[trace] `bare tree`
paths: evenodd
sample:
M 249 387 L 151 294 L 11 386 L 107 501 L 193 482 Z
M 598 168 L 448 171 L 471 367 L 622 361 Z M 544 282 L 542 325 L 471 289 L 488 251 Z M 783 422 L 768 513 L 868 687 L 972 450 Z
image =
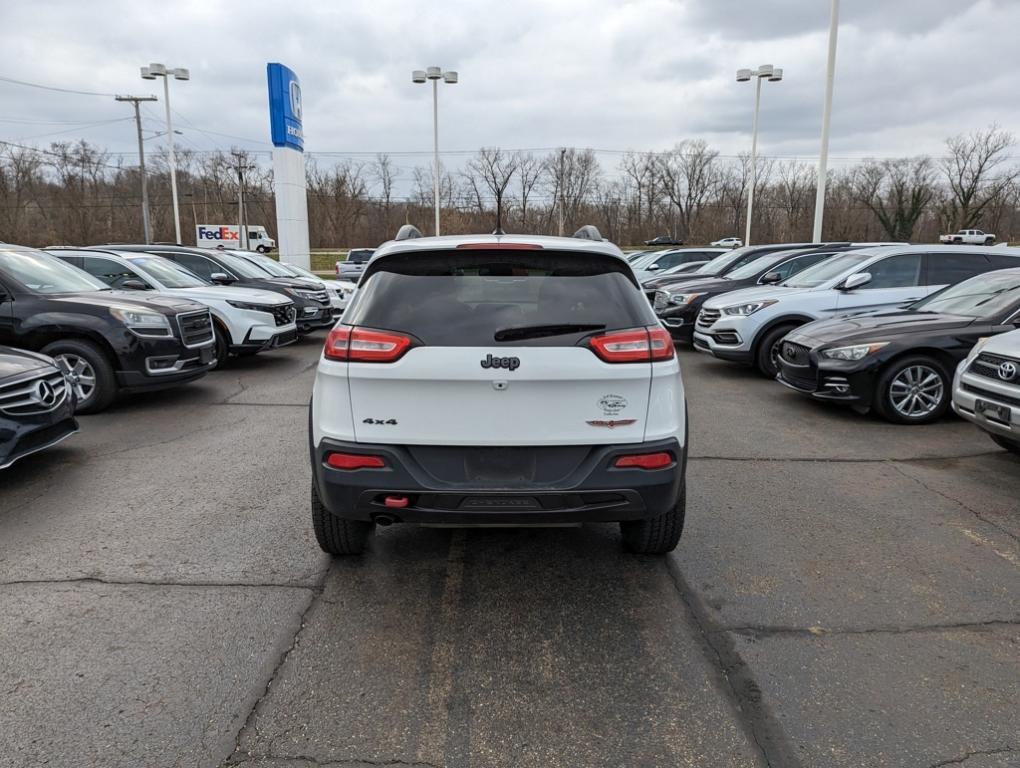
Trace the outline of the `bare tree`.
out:
M 963 229 L 972 228 L 979 224 L 985 211 L 1012 183 L 1017 177 L 1017 168 L 1004 168 L 1008 150 L 1015 144 L 1015 136 L 993 125 L 986 129 L 966 135 L 953 136 L 946 141 L 948 156 L 942 161 L 942 170 L 948 186 L 948 193 L 943 203 L 943 219 L 948 229 Z
M 552 153 L 544 161 L 545 175 L 555 210 L 549 212 L 555 214 L 562 224 L 556 228 L 561 235 L 565 232 L 564 228 L 570 222 L 580 223 L 578 217 L 583 203 L 588 200 L 600 176 L 600 167 L 592 149 L 579 150 L 563 148 Z
M 876 216 L 887 237 L 893 240 L 910 242 L 913 238 L 916 226 L 935 196 L 934 165 L 930 159 L 924 156 L 915 158 L 865 162 L 851 177 L 853 197 Z
M 532 154 L 532 153 L 517 153 L 517 182 L 518 198 L 520 205 L 520 223 L 522 231 L 528 231 L 528 209 L 529 201 L 545 170 L 542 162 Z
M 514 153 L 508 153 L 496 148 L 481 148 L 474 158 L 467 163 L 467 173 L 464 175 L 471 179 L 478 178 L 492 196 L 495 207 L 495 231 L 502 231 L 504 203 L 507 189 L 518 167 L 518 155 Z
M 685 239 L 690 238 L 694 232 L 698 214 L 718 185 L 719 173 L 716 163 L 718 152 L 709 148 L 706 142 L 699 139 L 679 143 L 670 151 L 660 156 L 658 166 L 659 176 L 665 192 L 677 212 Z

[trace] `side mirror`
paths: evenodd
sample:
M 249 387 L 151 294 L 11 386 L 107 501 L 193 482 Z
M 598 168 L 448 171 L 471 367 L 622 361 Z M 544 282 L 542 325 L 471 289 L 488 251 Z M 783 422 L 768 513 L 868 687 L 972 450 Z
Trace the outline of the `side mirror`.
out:
M 220 272 L 210 274 L 210 280 L 214 283 L 220 285 L 229 285 L 237 281 L 227 274 Z
M 849 291 L 863 286 L 871 282 L 872 278 L 871 274 L 866 272 L 851 274 L 839 287 L 840 290 Z
M 121 288 L 125 290 L 148 290 L 149 286 L 140 279 L 127 279 L 121 284 Z
M 652 272 L 657 271 L 663 268 L 657 265 L 651 265 L 645 269 L 647 270 L 645 271 Z
M 777 284 L 783 280 L 782 275 L 778 272 L 768 272 L 761 278 L 759 282 L 764 285 L 772 285 Z

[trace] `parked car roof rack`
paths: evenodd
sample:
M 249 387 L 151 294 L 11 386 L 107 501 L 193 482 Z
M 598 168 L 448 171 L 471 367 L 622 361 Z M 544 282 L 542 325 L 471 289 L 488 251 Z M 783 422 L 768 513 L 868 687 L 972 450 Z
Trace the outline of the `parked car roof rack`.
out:
M 394 239 L 397 241 L 412 239 L 422 238 L 423 236 L 422 232 L 416 227 L 410 224 L 405 224 L 400 227 Z

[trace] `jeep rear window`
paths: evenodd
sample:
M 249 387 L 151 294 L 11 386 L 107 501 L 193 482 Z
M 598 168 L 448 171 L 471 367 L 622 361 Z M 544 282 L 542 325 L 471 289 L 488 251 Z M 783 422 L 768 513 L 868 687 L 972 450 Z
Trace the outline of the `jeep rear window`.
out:
M 596 332 L 657 324 L 655 315 L 644 296 L 628 276 L 629 268 L 624 261 L 596 254 L 578 254 L 544 251 L 474 251 L 421 253 L 391 256 L 373 265 L 370 275 L 363 280 L 353 306 L 345 313 L 343 323 L 410 334 L 429 346 L 491 346 L 498 342 L 510 346 L 573 346 L 581 339 Z M 496 334 L 514 331 L 506 341 L 496 342 Z

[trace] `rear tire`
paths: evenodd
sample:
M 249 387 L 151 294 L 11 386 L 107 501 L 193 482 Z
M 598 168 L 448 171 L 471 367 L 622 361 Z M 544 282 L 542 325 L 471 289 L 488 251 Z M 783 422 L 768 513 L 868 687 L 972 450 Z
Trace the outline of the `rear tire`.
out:
M 757 347 L 755 355 L 755 366 L 760 373 L 770 379 L 775 379 L 779 372 L 778 363 L 779 348 L 781 340 L 797 326 L 793 323 L 779 326 L 768 331 Z
M 116 377 L 112 366 L 101 348 L 94 343 L 86 340 L 69 339 L 51 343 L 43 348 L 41 352 L 62 361 L 77 379 L 72 385 L 78 400 L 75 411 L 80 414 L 96 413 L 104 410 L 110 406 L 116 397 L 117 389 Z
M 1020 455 L 1020 442 L 1011 440 L 996 434 L 990 434 L 991 439 L 998 445 L 1013 454 Z
M 684 487 L 673 509 L 659 517 L 644 520 L 620 522 L 620 527 L 624 545 L 630 551 L 637 554 L 665 554 L 675 549 L 681 536 L 685 517 L 686 505 L 686 492 Z
M 898 359 L 891 364 L 879 375 L 874 396 L 874 405 L 879 414 L 886 420 L 893 423 L 915 425 L 931 423 L 942 417 L 949 409 L 951 397 L 951 377 L 942 364 L 933 358 L 922 355 L 916 355 Z M 917 394 L 912 397 L 910 393 L 917 386 Z M 931 375 L 937 376 L 938 381 L 931 381 Z
M 334 556 L 354 555 L 363 554 L 367 541 L 375 526 L 372 522 L 340 519 L 322 505 L 313 480 L 311 491 L 311 507 L 313 527 L 318 544 L 322 550 Z
M 268 248 L 267 247 L 263 245 L 259 245 L 256 249 L 258 253 L 263 254 L 267 253 L 268 252 Z

